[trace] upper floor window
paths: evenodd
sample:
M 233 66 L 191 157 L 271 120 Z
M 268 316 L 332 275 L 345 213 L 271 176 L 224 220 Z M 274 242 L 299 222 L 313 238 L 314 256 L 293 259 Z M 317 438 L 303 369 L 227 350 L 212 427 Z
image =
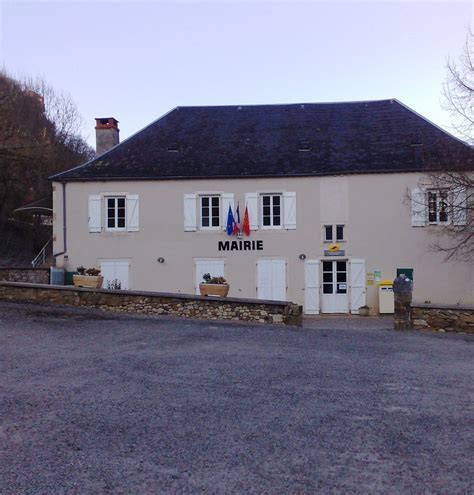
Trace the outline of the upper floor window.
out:
M 428 221 L 433 224 L 446 223 L 449 221 L 448 210 L 449 212 L 448 201 L 448 190 L 429 190 L 428 193 Z
M 201 228 L 206 229 L 213 229 L 220 228 L 221 224 L 220 220 L 221 216 L 220 211 L 220 195 L 204 195 L 200 197 L 200 224 Z
M 126 226 L 126 196 L 118 196 L 116 197 L 106 197 L 106 230 L 125 230 Z
M 344 241 L 344 224 L 337 224 L 335 225 L 324 225 L 324 238 L 325 242 L 339 242 Z
M 262 194 L 261 199 L 262 228 L 282 228 L 282 194 Z

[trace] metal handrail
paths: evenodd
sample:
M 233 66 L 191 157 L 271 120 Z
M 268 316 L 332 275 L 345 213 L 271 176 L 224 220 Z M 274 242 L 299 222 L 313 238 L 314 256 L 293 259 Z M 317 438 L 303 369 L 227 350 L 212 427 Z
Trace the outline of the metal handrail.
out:
M 52 247 L 52 238 L 50 238 L 45 244 L 37 255 L 31 262 L 32 267 L 35 268 L 45 263 L 48 255 L 48 249 L 51 245 L 51 249 Z

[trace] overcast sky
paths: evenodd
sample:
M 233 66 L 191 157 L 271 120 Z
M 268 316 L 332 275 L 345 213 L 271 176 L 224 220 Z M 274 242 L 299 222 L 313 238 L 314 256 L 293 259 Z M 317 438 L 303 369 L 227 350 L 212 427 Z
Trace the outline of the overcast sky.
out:
M 0 0 L 0 45 L 1 63 L 13 74 L 41 75 L 55 87 L 71 94 L 85 120 L 84 134 L 94 146 L 94 117 L 116 117 L 120 122 L 122 140 L 177 105 L 251 104 L 365 100 L 397 98 L 439 125 L 449 126 L 449 117 L 440 107 L 441 86 L 444 79 L 446 58 L 460 54 L 473 13 L 472 2 L 341 2 L 298 1 L 274 2 L 255 0 L 251 2 L 145 1 L 46 1 Z

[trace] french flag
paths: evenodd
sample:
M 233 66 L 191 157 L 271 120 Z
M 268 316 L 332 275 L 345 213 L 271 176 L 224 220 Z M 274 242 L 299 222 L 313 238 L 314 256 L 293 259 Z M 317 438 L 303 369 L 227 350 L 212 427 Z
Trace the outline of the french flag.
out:
M 235 212 L 233 230 L 232 235 L 238 235 L 240 231 L 240 221 L 239 202 L 238 204 Z

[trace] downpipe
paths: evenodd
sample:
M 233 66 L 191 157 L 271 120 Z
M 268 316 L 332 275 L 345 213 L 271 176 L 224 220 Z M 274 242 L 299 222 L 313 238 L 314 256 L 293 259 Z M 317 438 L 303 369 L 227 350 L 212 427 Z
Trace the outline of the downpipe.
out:
M 56 258 L 66 253 L 67 251 L 67 233 L 66 210 L 67 212 L 66 205 L 66 183 L 61 181 L 62 188 L 62 192 L 63 214 L 63 251 L 53 254 L 53 266 L 56 267 Z

